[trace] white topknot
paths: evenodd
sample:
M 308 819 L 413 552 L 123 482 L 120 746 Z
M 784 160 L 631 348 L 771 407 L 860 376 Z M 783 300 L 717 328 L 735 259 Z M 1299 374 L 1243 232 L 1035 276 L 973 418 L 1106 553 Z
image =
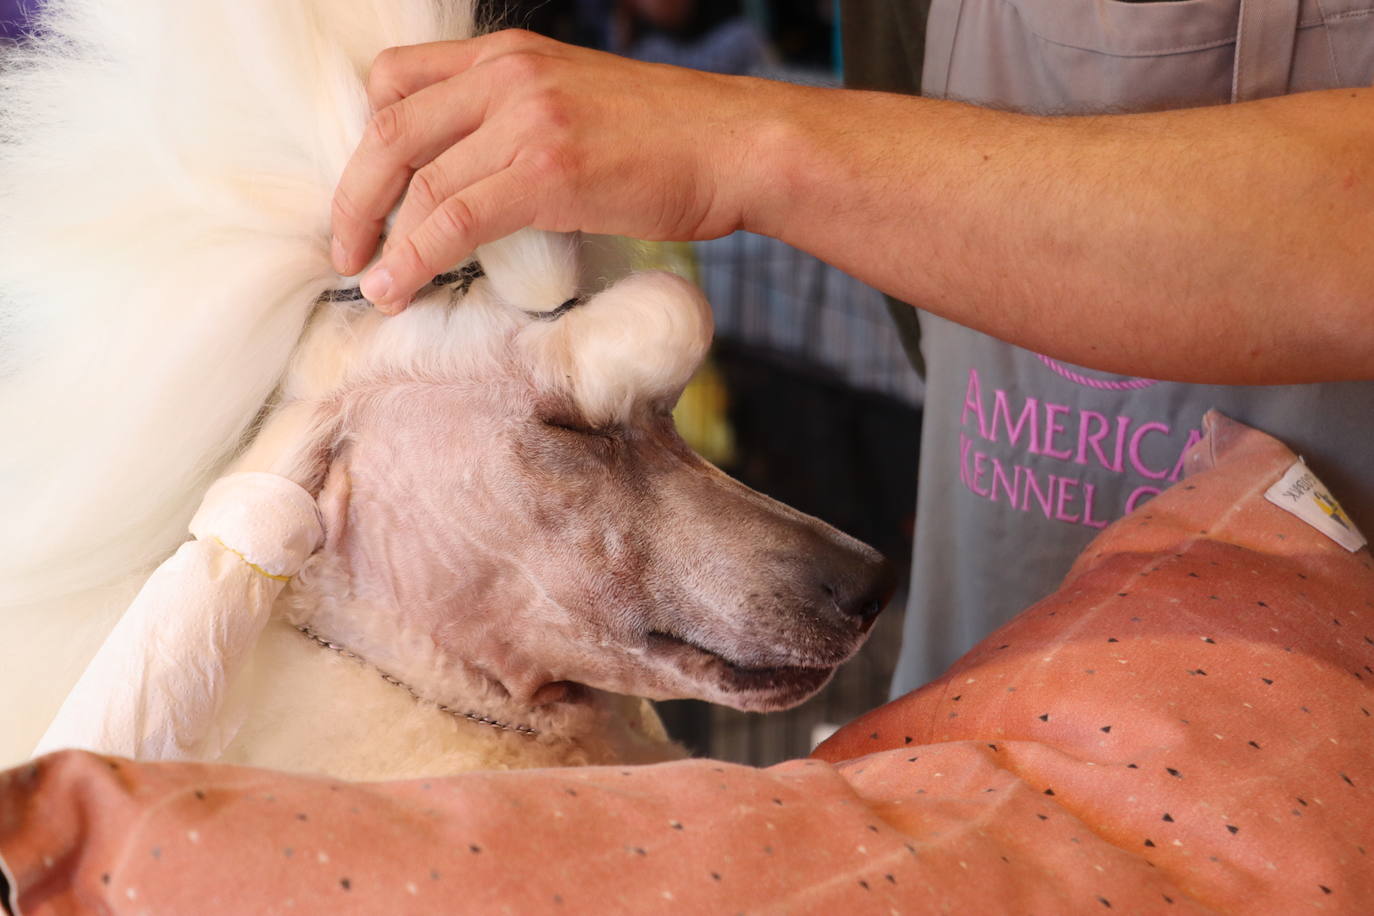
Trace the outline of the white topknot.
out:
M 553 321 L 532 325 L 522 333 L 522 342 L 529 347 L 536 368 L 548 373 L 562 373 L 562 386 L 568 389 L 589 422 L 604 424 L 627 418 L 638 404 L 672 404 L 708 351 L 714 329 L 709 305 L 697 287 L 672 273 L 650 271 L 629 276 Z

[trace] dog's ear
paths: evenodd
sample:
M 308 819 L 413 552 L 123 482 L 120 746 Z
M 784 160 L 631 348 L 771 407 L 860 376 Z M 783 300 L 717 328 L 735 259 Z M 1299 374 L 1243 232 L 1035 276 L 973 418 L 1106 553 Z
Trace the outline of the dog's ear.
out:
M 707 353 L 714 329 L 710 309 L 698 287 L 675 275 L 660 270 L 633 274 L 551 321 L 542 321 L 528 327 L 525 337 L 536 371 L 561 374 L 549 382 L 569 390 L 585 417 L 593 423 L 611 423 L 626 417 L 640 404 L 671 406 Z
M 293 481 L 314 496 L 318 496 L 333 463 L 340 417 L 338 406 L 310 401 L 297 401 L 278 407 L 267 414 L 251 443 L 233 463 L 230 471 L 256 471 L 273 473 Z
M 279 409 L 269 420 L 245 458 L 257 451 L 263 469 L 292 480 L 315 497 L 324 531 L 323 549 L 337 544 L 345 535 L 351 489 L 349 472 L 351 448 L 347 438 L 338 435 L 341 421 L 337 404 L 298 402 Z
M 346 537 L 351 493 L 351 482 L 349 467 L 348 448 L 338 451 L 330 460 L 323 484 L 316 498 L 324 530 L 323 549 L 332 549 Z

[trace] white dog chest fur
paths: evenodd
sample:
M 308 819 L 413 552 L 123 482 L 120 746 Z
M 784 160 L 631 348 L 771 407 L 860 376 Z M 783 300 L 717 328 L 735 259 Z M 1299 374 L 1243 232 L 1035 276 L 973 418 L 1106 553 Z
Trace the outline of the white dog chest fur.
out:
M 223 716 L 239 720 L 238 733 L 220 758 L 224 762 L 301 772 L 324 772 L 341 779 L 372 780 L 436 777 L 474 769 L 496 769 L 619 763 L 650 763 L 682 757 L 682 750 L 670 743 L 649 703 L 639 699 L 607 696 L 605 715 L 598 724 L 615 724 L 614 728 L 577 735 L 542 734 L 536 737 L 459 719 L 429 703 L 417 702 L 406 689 L 383 680 L 378 669 L 319 646 L 280 617 L 269 625 L 243 674 L 231 690 Z M 539 717 L 541 725 L 556 726 L 555 717 Z

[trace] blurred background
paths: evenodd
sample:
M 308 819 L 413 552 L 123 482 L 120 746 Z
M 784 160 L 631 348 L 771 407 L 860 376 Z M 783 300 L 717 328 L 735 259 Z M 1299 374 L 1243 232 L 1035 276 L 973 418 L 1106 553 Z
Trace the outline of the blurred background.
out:
M 717 331 L 713 354 L 683 396 L 676 415 L 683 434 L 705 456 L 748 485 L 826 521 L 882 551 L 905 576 L 909 562 L 923 391 L 881 294 L 803 253 L 766 237 L 740 233 L 704 243 L 648 245 L 639 252 L 640 266 L 672 269 L 702 285 L 715 311 Z M 480 18 L 492 26 L 518 26 L 574 43 L 633 57 L 721 72 L 824 85 L 840 85 L 834 0 L 478 0 Z M 807 754 L 826 731 L 884 702 L 899 647 L 904 581 L 865 647 L 817 697 L 793 711 L 763 715 L 741 713 L 688 700 L 658 704 L 672 734 L 696 754 L 760 766 Z M 28 16 L 42 0 L 0 0 L 0 60 L 6 44 L 22 40 Z
M 17 41 L 24 33 L 29 15 L 38 7 L 40 0 L 0 0 L 0 52 L 2 52 L 7 44 Z

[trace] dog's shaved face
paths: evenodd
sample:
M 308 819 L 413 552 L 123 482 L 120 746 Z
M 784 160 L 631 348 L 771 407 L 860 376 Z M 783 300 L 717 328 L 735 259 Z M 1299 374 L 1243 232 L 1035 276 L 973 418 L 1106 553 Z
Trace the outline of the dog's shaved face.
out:
M 738 484 L 700 458 L 677 436 L 664 398 L 623 405 L 615 421 L 590 416 L 570 391 L 550 391 L 534 371 L 516 370 L 481 383 L 408 382 L 370 386 L 348 394 L 346 434 L 322 496 L 330 552 L 348 573 L 355 599 L 397 617 L 397 625 L 429 635 L 444 653 L 478 670 L 523 702 L 558 698 L 568 683 L 659 699 L 693 697 L 751 710 L 778 709 L 810 696 L 859 647 L 890 588 L 890 573 L 879 555 L 859 542 Z

